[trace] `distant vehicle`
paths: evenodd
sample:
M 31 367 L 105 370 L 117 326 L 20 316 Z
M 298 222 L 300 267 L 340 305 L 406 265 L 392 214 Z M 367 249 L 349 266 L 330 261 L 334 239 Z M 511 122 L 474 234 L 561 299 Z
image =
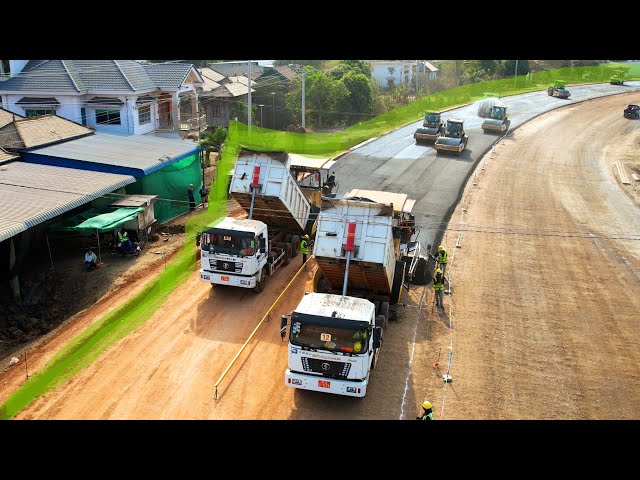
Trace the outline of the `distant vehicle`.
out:
M 491 132 L 503 132 L 507 130 L 510 125 L 510 121 L 507 114 L 507 107 L 503 105 L 496 105 L 492 107 L 492 108 L 488 118 L 484 121 L 481 127 L 484 133 Z
M 549 86 L 547 90 L 548 95 L 554 97 L 565 99 L 569 98 L 571 94 L 566 88 L 566 82 L 561 80 L 556 80 L 554 84 Z
M 640 105 L 631 104 L 625 109 L 623 114 L 624 118 L 632 119 L 636 119 L 640 118 Z
M 454 118 L 446 121 L 444 132 L 436 142 L 434 146 L 436 150 L 436 154 L 440 154 L 443 151 L 454 152 L 460 154 L 467 147 L 468 137 L 465 133 L 464 128 L 464 120 Z
M 611 77 L 610 82 L 611 85 L 624 85 L 624 81 L 625 73 L 623 70 L 614 70 L 614 71 Z
M 426 115 L 423 122 L 423 127 L 417 129 L 414 135 L 415 143 L 427 142 L 436 142 L 442 133 L 443 123 L 440 112 L 431 112 Z

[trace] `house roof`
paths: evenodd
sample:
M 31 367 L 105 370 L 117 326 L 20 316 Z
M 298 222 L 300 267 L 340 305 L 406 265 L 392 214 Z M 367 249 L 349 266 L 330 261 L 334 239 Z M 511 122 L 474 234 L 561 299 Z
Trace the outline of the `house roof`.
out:
M 229 81 L 232 83 L 240 83 L 246 86 L 248 86 L 249 81 L 247 76 L 243 75 L 238 75 L 240 76 L 232 76 L 228 77 Z
M 199 71 L 204 80 L 208 79 L 214 82 L 218 82 L 218 83 L 226 78 L 226 76 L 210 68 L 203 68 L 199 69 Z
M 93 130 L 76 123 L 55 115 L 41 116 L 21 119 L 17 119 L 14 124 L 23 144 L 20 148 L 31 148 L 55 142 L 93 134 Z
M 192 64 L 158 64 L 142 63 L 132 60 L 45 60 L 41 61 L 29 61 L 21 73 L 0 84 L 0 93 L 27 92 L 35 92 L 69 94 L 83 94 L 102 91 L 133 93 L 180 87 L 191 70 L 197 73 Z
M 4 163 L 11 160 L 17 159 L 20 157 L 17 155 L 15 155 L 4 150 L 4 149 L 0 148 L 0 164 Z
M 427 69 L 428 69 L 432 72 L 436 72 L 440 70 L 439 69 L 429 62 L 427 62 L 425 61 L 424 63 Z
M 2 108 L 0 108 L 0 129 L 13 122 L 15 118 L 25 118 L 22 116 L 9 111 Z M 2 142 L 0 138 L 0 140 L 0 145 Z
M 248 85 L 238 82 L 234 83 L 227 83 L 222 86 L 234 97 L 240 96 L 248 94 Z M 252 88 L 251 91 L 255 93 L 255 89 Z
M 133 176 L 97 172 L 21 162 L 12 162 L 0 166 L 0 242 L 32 227 L 136 181 Z
M 288 80 L 291 81 L 295 78 L 295 73 L 291 68 L 286 65 L 282 65 L 273 67 L 272 68 Z
M 58 106 L 61 104 L 53 97 L 23 97 L 15 103 L 18 105 L 23 105 L 27 108 L 30 106 Z
M 29 162 L 61 165 L 104 172 L 130 174 L 140 178 L 197 152 L 198 146 L 192 142 L 145 135 L 119 135 L 99 133 L 90 136 L 42 148 L 32 150 L 29 155 L 22 156 L 24 160 Z

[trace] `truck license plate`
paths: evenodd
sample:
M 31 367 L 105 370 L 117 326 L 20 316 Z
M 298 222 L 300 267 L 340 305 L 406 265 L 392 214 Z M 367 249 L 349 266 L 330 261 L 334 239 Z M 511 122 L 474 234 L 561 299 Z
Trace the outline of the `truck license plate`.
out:
M 320 380 L 318 380 L 318 386 L 321 388 L 330 388 L 330 381 Z
M 221 280 L 224 281 L 229 281 L 229 277 L 227 276 L 221 276 Z

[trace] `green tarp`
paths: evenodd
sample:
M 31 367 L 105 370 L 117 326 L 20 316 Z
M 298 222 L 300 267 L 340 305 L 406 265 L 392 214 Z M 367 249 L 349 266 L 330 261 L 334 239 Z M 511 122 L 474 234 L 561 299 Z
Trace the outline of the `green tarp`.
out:
M 93 217 L 74 227 L 74 230 L 97 230 L 101 232 L 105 232 L 117 228 L 124 223 L 137 217 L 138 213 L 144 211 L 144 207 L 137 207 L 135 208 L 120 208 L 114 211 Z

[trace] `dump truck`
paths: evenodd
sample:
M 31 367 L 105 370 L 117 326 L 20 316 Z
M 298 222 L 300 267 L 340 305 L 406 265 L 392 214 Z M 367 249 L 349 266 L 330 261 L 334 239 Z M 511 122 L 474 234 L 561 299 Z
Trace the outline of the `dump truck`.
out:
M 494 105 L 491 109 L 489 117 L 485 119 L 481 126 L 484 133 L 491 132 L 503 132 L 509 129 L 510 123 L 507 113 L 507 107 L 504 105 Z
M 464 120 L 456 118 L 448 119 L 445 125 L 444 132 L 435 143 L 434 147 L 437 155 L 443 152 L 452 152 L 460 154 L 467 147 L 468 138 L 464 130 Z
M 414 134 L 414 137 L 416 144 L 424 142 L 435 142 L 442 133 L 443 123 L 440 112 L 430 112 L 425 116 L 422 127 L 418 128 Z
M 640 105 L 630 104 L 624 110 L 623 114 L 624 118 L 632 119 L 636 119 L 640 118 Z
M 226 217 L 210 225 L 198 236 L 197 241 L 201 248 L 201 259 L 200 278 L 208 283 L 254 289 L 258 293 L 264 289 L 266 278 L 274 274 L 280 267 L 289 263 L 291 258 L 297 256 L 301 236 L 309 233 L 314 226 L 309 224 L 310 205 L 290 173 L 288 155 L 282 152 L 256 152 L 241 150 L 230 182 L 230 194 L 248 214 L 248 218 L 238 218 Z
M 548 95 L 554 97 L 565 99 L 569 98 L 571 94 L 566 88 L 566 82 L 561 80 L 556 80 L 554 84 L 549 86 L 547 90 Z

